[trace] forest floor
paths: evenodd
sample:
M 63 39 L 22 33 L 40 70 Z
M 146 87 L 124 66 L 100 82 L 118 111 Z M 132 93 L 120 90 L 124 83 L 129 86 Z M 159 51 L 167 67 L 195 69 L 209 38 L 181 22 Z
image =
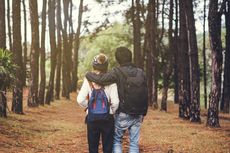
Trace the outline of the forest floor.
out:
M 53 153 L 88 153 L 87 147 L 86 126 L 84 123 L 85 114 L 84 110 L 77 105 L 76 100 L 76 94 L 71 94 L 71 99 L 68 101 L 64 99 L 52 102 L 50 106 L 47 105 L 36 108 L 28 108 L 25 103 L 24 108 L 25 115 L 17 115 L 12 113 L 8 113 L 8 118 L 4 119 L 0 118 L 0 153 L 46 153 L 44 152 Z M 141 130 L 140 147 L 141 153 L 165 153 L 169 152 L 182 153 L 230 153 L 230 115 L 220 114 L 220 122 L 221 128 L 209 128 L 205 126 L 206 118 L 206 109 L 202 114 L 202 124 L 195 124 L 178 118 L 178 106 L 169 101 L 168 108 L 168 113 L 155 110 L 149 109 L 148 113 L 144 120 Z M 124 145 L 124 152 L 127 153 L 128 143 L 127 135 L 125 136 Z M 9 98 L 8 103 L 12 100 Z

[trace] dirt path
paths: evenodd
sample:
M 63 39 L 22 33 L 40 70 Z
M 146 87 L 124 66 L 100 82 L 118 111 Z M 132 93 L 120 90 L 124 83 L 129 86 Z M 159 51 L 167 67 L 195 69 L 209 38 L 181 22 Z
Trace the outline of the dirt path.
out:
M 25 115 L 21 115 L 9 114 L 8 119 L 0 119 L 0 153 L 19 153 L 23 152 L 30 153 L 38 152 L 61 153 L 87 153 L 86 126 L 84 123 L 84 119 L 85 115 L 84 110 L 77 105 L 75 99 L 76 95 L 73 94 L 70 101 L 62 100 L 53 102 L 50 106 L 35 108 L 25 108 Z M 141 133 L 140 147 L 141 153 L 165 153 L 169 151 L 185 153 L 191 153 L 195 152 L 204 153 L 208 152 L 225 153 L 230 153 L 230 115 L 221 116 L 225 118 L 221 122 L 221 129 L 211 129 L 206 127 L 204 122 L 206 118 L 202 118 L 203 124 L 193 124 L 189 122 L 178 119 L 177 114 L 177 106 L 170 103 L 168 113 L 157 111 L 149 110 L 147 117 L 145 118 Z M 124 149 L 127 150 L 128 140 L 126 139 L 124 143 Z

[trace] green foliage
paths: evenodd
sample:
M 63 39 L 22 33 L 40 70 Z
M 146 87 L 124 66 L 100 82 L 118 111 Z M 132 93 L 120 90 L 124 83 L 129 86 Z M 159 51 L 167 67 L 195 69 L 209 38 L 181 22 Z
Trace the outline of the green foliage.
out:
M 116 62 L 114 56 L 115 49 L 120 46 L 125 46 L 129 48 L 133 47 L 132 46 L 132 33 L 129 28 L 129 25 L 126 24 L 124 25 L 116 23 L 114 25 L 105 30 L 100 32 L 95 35 L 91 35 L 86 37 L 81 40 L 81 43 L 79 53 L 79 70 L 80 78 L 83 78 L 86 72 L 92 70 L 92 60 L 94 56 L 100 53 L 103 53 L 107 55 L 109 59 L 109 69 L 110 69 L 115 66 L 116 66 Z
M 10 88 L 12 86 L 15 79 L 15 72 L 17 67 L 14 63 L 13 65 L 12 58 L 12 53 L 10 53 L 10 52 L 6 50 L 0 49 L 0 90 L 7 88 Z

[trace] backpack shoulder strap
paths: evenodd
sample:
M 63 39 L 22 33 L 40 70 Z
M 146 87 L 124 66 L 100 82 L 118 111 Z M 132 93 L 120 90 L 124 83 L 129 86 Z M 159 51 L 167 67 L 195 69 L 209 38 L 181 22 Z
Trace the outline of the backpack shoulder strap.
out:
M 120 69 L 122 68 L 118 67 L 117 68 L 126 79 L 128 78 L 128 75 L 122 70 Z

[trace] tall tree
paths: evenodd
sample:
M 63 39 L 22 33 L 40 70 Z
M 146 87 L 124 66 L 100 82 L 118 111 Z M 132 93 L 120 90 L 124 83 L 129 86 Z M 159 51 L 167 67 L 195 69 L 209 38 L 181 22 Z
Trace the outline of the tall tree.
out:
M 5 49 L 6 47 L 6 34 L 5 19 L 5 0 L 0 0 L 0 35 L 1 33 L 0 38 L 0 48 Z
M 71 55 L 71 51 L 73 51 L 69 49 L 69 44 L 67 31 L 68 27 L 68 24 L 69 12 L 68 12 L 70 4 L 70 0 L 63 0 L 63 4 L 64 18 L 64 27 L 62 31 L 63 39 L 63 66 L 62 70 L 63 82 L 63 96 L 67 98 L 68 100 L 70 97 L 69 93 L 70 95 L 71 83 L 71 77 L 70 73 L 71 67 L 70 63 L 72 58 Z
M 55 74 L 56 62 L 56 42 L 55 25 L 55 9 L 56 1 L 54 0 L 49 0 L 48 5 L 48 12 L 49 30 L 50 43 L 51 51 L 51 66 L 49 82 L 48 89 L 46 93 L 46 98 L 45 100 L 46 104 L 50 104 L 50 103 L 53 99 L 54 81 Z
M 32 39 L 30 61 L 31 74 L 30 75 L 30 86 L 28 98 L 28 106 L 30 107 L 34 107 L 38 106 L 38 76 L 39 68 L 38 70 L 39 62 L 39 28 L 38 17 L 38 13 L 37 0 L 32 0 L 34 1 L 29 1 L 30 11 L 31 25 Z
M 15 63 L 18 67 L 16 74 L 16 84 L 13 90 L 13 98 L 12 107 L 12 111 L 16 113 L 21 114 L 23 113 L 23 87 L 22 76 L 23 78 L 22 72 L 21 70 L 23 69 L 22 54 L 21 35 L 21 8 L 20 1 L 16 0 L 13 0 L 12 3 L 13 22 L 13 49 L 14 61 Z
M 61 0 L 57 0 L 57 9 L 56 13 L 57 19 L 57 38 L 58 42 L 57 47 L 57 65 L 56 76 L 55 93 L 55 97 L 56 99 L 60 99 L 60 91 L 61 75 L 61 66 L 62 60 L 61 62 L 62 52 L 62 38 L 61 34 L 62 28 L 61 11 Z
M 179 39 L 180 44 L 178 45 L 179 49 L 178 51 L 180 56 L 178 56 L 179 76 L 178 74 L 179 80 L 179 117 L 185 119 L 189 119 L 189 112 L 190 92 L 189 73 L 189 67 L 188 48 L 188 43 L 187 28 L 185 12 L 185 1 L 183 0 L 179 0 L 179 16 L 180 20 Z
M 0 49 L 5 49 L 6 47 L 6 36 L 5 19 L 5 0 L 0 0 L 0 34 L 1 32 L 0 39 Z M 3 83 L 1 78 L 0 93 L 0 117 L 6 117 L 6 103 L 5 90 L 6 90 L 4 86 L 2 85 Z M 0 72 L 0 77 L 2 77 L 2 75 Z
M 26 86 L 27 70 L 26 66 L 27 64 L 27 18 L 26 9 L 25 0 L 22 0 L 23 8 L 24 24 L 24 35 L 23 50 L 23 56 L 24 54 L 23 61 L 23 86 Z
M 222 54 L 221 35 L 221 15 L 218 11 L 218 0 L 213 0 L 209 2 L 209 8 L 208 19 L 210 42 L 211 51 L 212 59 L 212 67 L 211 65 L 212 72 L 212 82 L 211 91 L 209 97 L 209 104 L 207 122 L 207 126 L 214 127 L 218 127 L 220 126 L 219 121 L 219 104 L 221 92 L 221 83 L 222 63 Z
M 83 7 L 83 0 L 81 0 L 79 5 L 78 20 L 78 25 L 75 36 L 74 41 L 74 57 L 73 64 L 72 79 L 72 86 L 74 91 L 76 91 L 77 87 L 77 83 L 78 79 L 77 75 L 78 73 L 78 55 L 80 43 L 80 33 L 82 21 Z
M 191 98 L 190 105 L 190 121 L 193 122 L 199 122 L 201 121 L 200 116 L 200 78 L 198 58 L 198 51 L 196 35 L 195 22 L 193 8 L 193 1 L 191 0 L 186 0 L 186 16 L 187 22 L 188 41 L 189 61 L 190 69 L 189 67 L 190 81 L 190 94 Z
M 148 99 L 149 101 L 149 105 L 152 106 L 153 106 L 152 98 L 153 96 L 152 91 L 153 93 L 153 84 L 154 80 L 153 75 L 153 56 L 154 56 L 153 52 L 155 51 L 156 45 L 156 33 L 155 26 L 156 28 L 155 10 L 155 0 L 149 0 L 148 5 L 148 12 L 146 21 L 145 26 L 146 27 L 145 38 L 144 49 L 146 53 L 147 57 L 146 65 L 147 77 L 149 97 Z
M 6 47 L 6 34 L 5 19 L 5 0 L 0 0 L 0 34 L 1 32 L 0 39 L 0 48 L 1 48 L 5 49 Z
M 168 92 L 170 81 L 170 79 L 172 71 L 172 51 L 174 50 L 173 45 L 174 45 L 173 40 L 173 0 L 170 0 L 169 20 L 168 41 L 169 39 L 169 48 L 165 53 L 163 56 L 164 69 L 163 70 L 163 82 L 162 97 L 161 106 L 161 110 L 166 111 L 167 111 L 167 102 Z
M 230 78 L 230 45 L 230 1 L 227 1 L 226 4 L 225 16 L 226 28 L 226 48 L 225 52 L 224 69 L 224 81 L 223 85 L 222 100 L 222 108 L 221 108 L 224 113 L 229 113 L 230 111 Z
M 132 15 L 133 31 L 133 37 L 134 53 L 134 62 L 137 66 L 142 68 L 143 66 L 143 62 L 140 60 L 142 60 L 141 45 L 141 29 L 140 12 L 141 7 L 140 2 L 140 0 L 135 0 L 135 2 L 134 4 L 134 0 L 132 0 Z
M 203 16 L 203 53 L 202 51 L 203 55 L 203 79 L 204 83 L 203 81 L 204 85 L 204 98 L 205 110 L 207 107 L 207 81 L 206 66 L 206 38 L 205 40 L 206 36 L 205 30 L 206 24 L 206 0 L 204 0 L 204 7 L 203 11 L 204 15 Z
M 175 0 L 175 22 L 174 39 L 174 43 L 173 58 L 174 68 L 173 72 L 174 82 L 174 101 L 177 105 L 179 102 L 179 82 L 178 71 L 179 73 L 178 68 L 179 67 L 178 60 L 178 46 L 179 42 L 178 35 L 178 0 Z
M 38 100 L 39 104 L 44 105 L 45 101 L 45 91 L 46 81 L 45 64 L 46 61 L 45 56 L 46 56 L 45 53 L 45 40 L 46 36 L 45 38 L 46 30 L 46 16 L 47 4 L 47 0 L 43 0 L 42 13 L 42 22 L 41 35 L 41 39 L 40 56 L 40 78 L 39 93 Z
M 11 22 L 9 21 L 11 21 L 10 6 L 10 0 L 7 0 L 7 16 L 8 28 L 8 32 L 9 44 L 10 50 L 11 52 L 13 47 L 12 46 L 12 42 L 11 27 Z

